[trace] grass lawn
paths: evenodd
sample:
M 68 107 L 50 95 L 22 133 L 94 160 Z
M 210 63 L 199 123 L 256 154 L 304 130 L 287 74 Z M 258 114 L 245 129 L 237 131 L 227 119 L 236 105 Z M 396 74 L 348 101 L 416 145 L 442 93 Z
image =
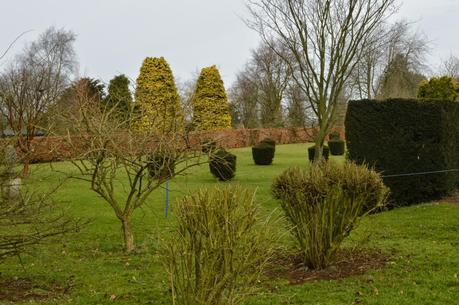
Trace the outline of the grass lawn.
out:
M 4 283 L 13 280 L 33 281 L 35 288 L 32 292 L 38 295 L 47 294 L 47 290 L 53 288 L 58 291 L 67 291 L 43 300 L 19 301 L 13 304 L 169 304 L 167 277 L 158 256 L 158 241 L 173 223 L 173 215 L 166 219 L 164 213 L 165 195 L 163 190 L 155 192 L 147 206 L 137 212 L 134 223 L 135 238 L 140 250 L 138 254 L 127 256 L 122 253 L 120 225 L 109 206 L 89 190 L 89 185 L 83 181 L 71 180 L 58 192 L 58 198 L 67 205 L 70 214 L 93 221 L 77 235 L 70 235 L 35 249 L 30 254 L 22 257 L 23 267 L 15 257 L 0 265 L 0 297 L 6 290 Z M 267 279 L 260 284 L 261 292 L 250 301 L 251 305 L 281 304 L 286 305 L 312 304 L 316 305 L 351 304 L 459 304 L 459 205 L 429 203 L 370 216 L 364 219 L 346 242 L 346 247 L 377 248 L 390 255 L 390 260 L 384 268 L 369 271 L 364 274 L 343 279 L 315 281 L 299 285 L 291 285 L 285 280 Z M 233 151 L 238 156 L 236 177 L 233 182 L 257 190 L 257 198 L 266 214 L 279 207 L 270 195 L 270 186 L 274 177 L 292 165 L 306 166 L 307 162 L 307 144 L 276 146 L 276 157 L 273 166 L 255 166 L 252 161 L 250 147 Z M 186 192 L 201 187 L 212 187 L 219 184 L 210 174 L 207 165 L 194 169 L 192 174 L 178 178 L 170 183 L 171 205 Z M 58 181 L 60 177 L 41 165 L 34 167 L 32 179 L 46 187 Z M 69 164 L 62 163 L 55 165 L 62 170 L 72 170 Z M 284 241 L 286 248 L 293 244 L 287 236 Z M 12 304 L 6 301 L 0 301 L 0 304 Z M 341 162 L 343 158 L 331 157 Z

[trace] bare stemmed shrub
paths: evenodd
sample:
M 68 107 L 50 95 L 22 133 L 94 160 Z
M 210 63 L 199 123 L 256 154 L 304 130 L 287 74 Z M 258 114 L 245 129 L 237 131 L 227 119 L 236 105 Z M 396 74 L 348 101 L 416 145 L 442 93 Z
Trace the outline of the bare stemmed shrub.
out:
M 208 161 L 202 153 L 199 146 L 192 148 L 187 137 L 180 129 L 159 132 L 156 128 L 149 128 L 145 122 L 149 122 L 153 127 L 155 118 L 150 117 L 146 118 L 141 109 L 133 107 L 128 121 L 123 121 L 119 114 L 117 105 L 104 105 L 92 99 L 83 88 L 75 88 L 74 98 L 77 111 L 68 112 L 65 118 L 69 123 L 70 128 L 63 144 L 70 152 L 70 162 L 80 173 L 74 177 L 88 182 L 91 189 L 95 192 L 112 208 L 115 215 L 121 224 L 125 251 L 130 252 L 135 249 L 134 239 L 131 222 L 135 210 L 149 203 L 149 198 L 152 193 L 161 187 L 169 179 L 184 174 L 192 167 Z
M 16 171 L 16 152 L 13 146 L 7 146 L 0 149 L 0 262 L 8 256 L 19 256 L 32 246 L 42 243 L 52 237 L 72 232 L 77 232 L 83 224 L 81 221 L 70 218 L 52 199 L 53 192 L 58 189 L 59 185 L 48 191 L 34 191 L 33 186 L 29 187 L 21 184 L 21 180 Z
M 268 236 L 270 236 L 266 221 L 262 221 L 252 192 L 235 185 L 222 188 L 204 189 L 185 197 L 176 203 L 174 211 L 177 220 L 177 224 L 168 240 L 164 241 L 163 260 L 169 275 L 170 286 L 172 294 L 172 304 L 183 305 L 198 305 L 243 304 L 253 291 L 255 283 L 259 278 L 271 253 Z
M 365 166 L 348 163 L 340 165 L 330 162 L 319 162 L 312 164 L 309 170 L 294 168 L 289 169 L 280 175 L 273 184 L 273 193 L 276 199 L 280 199 L 281 206 L 290 224 L 291 231 L 301 251 L 305 265 L 309 268 L 320 269 L 328 266 L 333 263 L 337 252 L 343 241 L 355 227 L 358 220 L 364 215 L 382 207 L 387 197 L 388 191 L 379 175 Z

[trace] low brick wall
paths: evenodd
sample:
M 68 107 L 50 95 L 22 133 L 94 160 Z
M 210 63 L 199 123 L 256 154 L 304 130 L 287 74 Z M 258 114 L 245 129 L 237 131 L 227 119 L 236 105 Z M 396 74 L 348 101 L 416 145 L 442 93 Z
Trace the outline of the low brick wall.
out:
M 312 129 L 296 128 L 297 129 L 279 128 L 273 128 L 271 129 L 233 129 L 211 132 L 190 133 L 188 141 L 193 146 L 199 145 L 203 140 L 210 139 L 214 140 L 221 146 L 225 148 L 236 148 L 252 146 L 259 142 L 263 139 L 267 137 L 274 139 L 279 144 L 302 143 L 312 141 Z M 64 137 L 50 136 L 48 137 L 36 137 L 33 141 L 29 160 L 33 163 L 48 162 L 69 159 L 82 152 L 74 152 Z M 0 139 L 0 145 L 5 145 L 12 139 Z M 81 148 L 85 147 L 83 137 L 78 137 L 78 141 L 83 140 Z M 343 135 L 342 129 L 337 128 L 341 133 Z M 75 138 L 71 140 L 75 142 Z

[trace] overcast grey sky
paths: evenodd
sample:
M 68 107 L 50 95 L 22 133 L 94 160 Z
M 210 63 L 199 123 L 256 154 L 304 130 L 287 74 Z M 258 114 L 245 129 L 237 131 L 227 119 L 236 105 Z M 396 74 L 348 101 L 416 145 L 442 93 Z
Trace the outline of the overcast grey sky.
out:
M 80 74 L 101 79 L 107 82 L 116 74 L 123 73 L 135 80 L 143 59 L 148 56 L 154 57 L 163 56 L 167 59 L 177 79 L 184 81 L 200 68 L 215 64 L 219 67 L 227 88 L 250 55 L 250 50 L 257 46 L 259 39 L 257 34 L 246 27 L 241 19 L 248 17 L 244 0 L 42 0 L 2 0 L 2 18 L 0 18 L 0 50 L 4 50 L 18 34 L 27 30 L 33 30 L 22 38 L 9 53 L 10 57 L 21 49 L 25 41 L 33 40 L 50 25 L 74 31 L 77 35 L 75 47 L 80 65 Z M 417 21 L 416 27 L 427 35 L 432 44 L 430 63 L 434 69 L 440 58 L 445 58 L 452 54 L 459 55 L 459 0 L 404 0 L 397 17 Z

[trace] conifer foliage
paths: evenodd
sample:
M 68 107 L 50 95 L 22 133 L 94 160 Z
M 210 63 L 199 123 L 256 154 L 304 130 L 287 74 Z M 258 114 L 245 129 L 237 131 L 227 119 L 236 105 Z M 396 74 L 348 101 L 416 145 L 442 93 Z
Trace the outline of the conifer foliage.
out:
M 114 107 L 123 118 L 127 119 L 130 111 L 133 100 L 129 87 L 130 82 L 128 78 L 123 74 L 114 77 L 110 82 L 108 88 L 108 94 L 105 100 L 106 106 L 111 109 Z
M 139 127 L 144 130 L 152 127 L 161 133 L 173 132 L 183 129 L 183 116 L 178 93 L 172 72 L 167 62 L 163 57 L 157 58 L 146 57 L 143 63 L 137 81 L 135 96 L 136 102 L 143 114 Z
M 217 130 L 229 128 L 231 127 L 231 117 L 229 111 L 228 101 L 223 82 L 216 66 L 214 66 L 203 68 L 198 79 L 194 95 L 192 100 L 193 110 L 193 125 L 196 130 Z

